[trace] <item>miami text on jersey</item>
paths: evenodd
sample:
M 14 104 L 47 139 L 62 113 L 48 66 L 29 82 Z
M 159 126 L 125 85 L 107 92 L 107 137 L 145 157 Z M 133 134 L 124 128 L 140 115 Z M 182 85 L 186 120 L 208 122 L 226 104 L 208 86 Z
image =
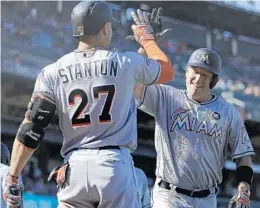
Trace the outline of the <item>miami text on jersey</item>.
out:
M 192 111 L 180 108 L 177 111 L 172 114 L 171 118 L 172 122 L 170 130 L 170 132 L 172 132 L 178 129 L 179 130 L 183 129 L 183 128 L 187 131 L 191 131 L 198 134 L 202 133 L 211 137 L 215 139 L 220 143 L 222 143 L 225 137 L 226 133 L 225 129 L 221 127 L 218 127 L 217 123 L 218 123 L 216 119 L 213 123 L 212 120 L 204 120 L 200 121 L 195 117 L 193 117 L 191 112 Z

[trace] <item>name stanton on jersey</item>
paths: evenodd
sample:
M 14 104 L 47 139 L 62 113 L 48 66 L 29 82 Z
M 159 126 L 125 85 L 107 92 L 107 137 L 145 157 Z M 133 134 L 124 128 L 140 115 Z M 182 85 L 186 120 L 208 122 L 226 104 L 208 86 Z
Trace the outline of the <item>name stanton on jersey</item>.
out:
M 88 62 L 75 63 L 74 65 L 70 65 L 65 67 L 58 70 L 59 75 L 62 80 L 63 83 L 67 83 L 70 81 L 74 81 L 84 79 L 90 79 L 96 77 L 104 76 L 108 76 L 117 77 L 118 69 L 119 65 L 117 61 L 110 60 L 104 59 L 105 60 L 86 61 Z

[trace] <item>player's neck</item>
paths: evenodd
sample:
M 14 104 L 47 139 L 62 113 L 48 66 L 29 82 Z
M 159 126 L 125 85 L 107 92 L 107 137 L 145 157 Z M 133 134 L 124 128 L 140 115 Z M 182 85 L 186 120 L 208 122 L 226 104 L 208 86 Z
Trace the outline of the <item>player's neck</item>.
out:
M 98 49 L 105 49 L 105 48 L 102 44 L 98 43 L 87 43 L 80 41 L 77 49 L 79 51 L 88 51 Z
M 204 96 L 200 96 L 202 95 L 198 96 L 198 97 L 191 94 L 187 92 L 186 92 L 189 99 L 196 101 L 196 102 L 201 103 L 206 102 L 211 100 L 213 96 L 211 94 L 207 94 Z

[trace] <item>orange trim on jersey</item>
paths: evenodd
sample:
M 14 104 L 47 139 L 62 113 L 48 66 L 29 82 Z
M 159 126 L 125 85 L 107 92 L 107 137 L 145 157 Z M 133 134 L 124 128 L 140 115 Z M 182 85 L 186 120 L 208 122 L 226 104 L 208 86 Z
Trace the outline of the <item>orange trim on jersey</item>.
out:
M 91 122 L 87 122 L 87 123 L 73 124 L 72 123 L 72 127 L 78 127 L 82 126 L 91 125 Z
M 101 124 L 111 123 L 113 121 L 111 120 L 105 120 L 103 121 L 99 121 L 100 125 Z
M 166 83 L 173 80 L 174 75 L 175 71 L 170 61 L 170 60 L 165 54 L 158 46 L 155 41 L 151 41 L 153 40 L 146 42 L 143 47 L 148 57 L 154 59 L 161 64 L 161 71 L 158 79 L 156 82 L 157 84 L 161 84 Z

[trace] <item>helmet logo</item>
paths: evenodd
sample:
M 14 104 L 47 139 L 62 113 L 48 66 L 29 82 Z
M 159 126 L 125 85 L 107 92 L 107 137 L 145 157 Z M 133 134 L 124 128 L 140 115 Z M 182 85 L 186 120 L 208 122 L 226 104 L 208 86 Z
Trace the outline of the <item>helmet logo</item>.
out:
M 77 27 L 77 32 L 78 30 L 79 36 L 85 35 L 84 34 L 84 27 L 85 26 L 81 25 Z
M 200 61 L 198 62 L 203 62 L 208 65 L 210 64 L 209 61 L 209 55 L 208 54 L 198 53 L 195 55 L 195 60 Z

